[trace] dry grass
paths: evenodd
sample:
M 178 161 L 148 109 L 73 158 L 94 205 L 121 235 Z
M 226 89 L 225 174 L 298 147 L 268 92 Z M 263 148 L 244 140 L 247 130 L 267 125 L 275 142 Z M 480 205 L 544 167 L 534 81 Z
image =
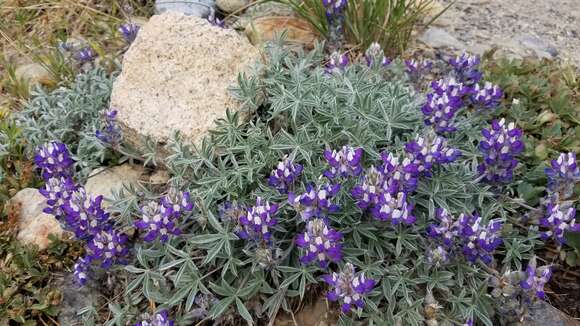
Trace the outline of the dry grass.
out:
M 91 44 L 100 55 L 112 53 L 123 45 L 116 31 L 119 24 L 129 20 L 133 17 L 147 17 L 152 14 L 153 0 L 6 0 L 0 2 L 0 48 L 2 52 L 0 59 L 0 111 L 17 106 L 28 97 L 28 86 L 22 81 L 14 78 L 14 69 L 21 64 L 36 62 L 41 64 L 51 72 L 55 84 L 71 77 L 72 71 L 59 64 L 59 58 L 55 57 L 55 46 L 60 42 L 71 38 Z

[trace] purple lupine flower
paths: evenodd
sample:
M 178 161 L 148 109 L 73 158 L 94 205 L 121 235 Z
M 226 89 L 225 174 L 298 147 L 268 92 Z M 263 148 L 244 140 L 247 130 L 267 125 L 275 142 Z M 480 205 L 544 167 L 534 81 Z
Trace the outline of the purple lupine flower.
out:
M 83 63 L 89 62 L 94 60 L 97 56 L 97 55 L 94 51 L 90 46 L 88 46 L 78 50 L 74 57 L 78 62 Z
M 174 321 L 169 319 L 169 315 L 167 310 L 164 309 L 156 313 L 155 315 L 134 324 L 134 326 L 174 326 Z
M 236 201 L 226 201 L 218 206 L 218 214 L 221 221 L 228 222 L 238 223 L 241 217 L 247 215 L 247 208 L 245 205 L 241 204 Z
M 371 208 L 378 203 L 381 194 L 387 190 L 383 188 L 388 184 L 385 181 L 384 174 L 373 166 L 371 166 L 362 177 L 360 184 L 355 185 L 351 191 L 351 193 L 357 201 L 357 206 L 362 209 L 366 209 Z
M 342 256 L 342 246 L 340 242 L 342 239 L 342 234 L 339 232 L 331 228 L 323 218 L 316 218 L 308 221 L 307 223 L 305 232 L 297 235 L 295 242 L 297 246 L 306 250 L 306 253 L 299 258 L 303 264 L 308 264 L 316 260 L 322 268 L 326 268 L 329 262 L 337 262 L 341 260 Z
M 54 215 L 56 219 L 64 223 L 65 213 L 63 207 L 70 198 L 73 192 L 77 190 L 78 186 L 74 183 L 72 179 L 67 177 L 54 177 L 47 180 L 44 186 L 38 190 L 46 199 L 46 203 L 47 207 L 43 208 L 43 212 L 49 214 Z
M 74 277 L 75 279 L 81 286 L 86 284 L 88 277 L 90 261 L 84 257 L 80 257 L 74 265 Z
M 428 60 L 425 60 L 421 62 L 414 60 L 416 59 L 413 59 L 409 60 L 405 60 L 406 71 L 410 76 L 415 78 L 420 76 L 430 71 L 432 67 L 432 62 Z
M 109 144 L 114 147 L 120 144 L 122 137 L 122 133 L 116 122 L 117 112 L 116 110 L 108 110 L 104 112 L 104 130 L 96 130 L 96 137 L 104 143 Z
M 461 214 L 457 222 L 460 228 L 459 235 L 463 243 L 463 252 L 468 261 L 473 263 L 480 259 L 483 263 L 488 264 L 493 260 L 492 253 L 502 242 L 500 235 L 502 226 L 501 220 L 492 220 L 487 224 L 483 224 L 482 218 L 476 214 L 472 215 L 466 214 Z
M 459 81 L 468 85 L 472 85 L 477 83 L 482 79 L 482 74 L 479 70 L 480 58 L 477 56 L 468 54 L 466 51 L 454 58 L 451 58 L 448 62 L 453 68 L 456 76 Z
M 271 204 L 259 197 L 258 197 L 255 205 L 248 210 L 246 215 L 241 217 L 239 222 L 240 222 L 242 229 L 238 232 L 238 236 L 243 239 L 249 239 L 255 241 L 262 241 L 269 242 L 271 237 L 271 232 L 270 228 L 274 226 L 277 222 L 275 215 L 277 214 L 278 208 L 278 204 Z
M 329 169 L 325 171 L 323 175 L 329 179 L 333 179 L 337 177 L 343 177 L 358 176 L 362 172 L 361 161 L 363 150 L 362 148 L 355 148 L 348 146 L 343 146 L 340 151 L 332 150 L 334 151 L 326 150 L 324 152 L 324 156 L 330 167 Z
M 376 281 L 366 278 L 363 273 L 356 274 L 354 266 L 350 263 L 345 264 L 345 265 L 340 273 L 334 273 L 322 276 L 324 281 L 332 287 L 327 294 L 327 298 L 331 301 L 340 301 L 341 305 L 341 309 L 344 314 L 349 313 L 354 308 L 364 308 L 364 296 L 371 292 L 376 284 Z
M 83 187 L 78 187 L 70 196 L 66 202 L 62 206 L 63 210 L 65 213 L 64 223 L 66 229 L 73 232 L 78 239 L 90 239 L 107 225 L 109 224 L 109 213 L 105 212 L 102 206 L 103 195 L 101 195 L 93 198 L 87 194 Z
M 87 257 L 91 262 L 98 261 L 101 267 L 107 269 L 114 264 L 121 263 L 121 264 L 125 263 L 124 257 L 128 254 L 127 241 L 127 236 L 124 234 L 114 229 L 109 225 L 102 230 L 95 234 L 93 238 L 87 243 Z
M 45 181 L 53 177 L 72 177 L 73 173 L 73 168 L 74 162 L 66 145 L 59 142 L 53 141 L 39 147 L 34 157 L 34 161 L 37 167 L 42 170 L 42 175 Z
M 489 82 L 485 82 L 484 86 L 480 86 L 480 84 L 475 84 L 472 93 L 471 98 L 471 102 L 476 108 L 484 110 L 492 110 L 497 108 L 500 104 L 503 97 L 503 93 L 499 86 L 493 84 Z
M 180 218 L 184 214 L 193 210 L 193 203 L 191 200 L 189 192 L 185 192 L 179 191 L 174 188 L 170 188 L 166 196 L 161 198 L 161 203 L 165 208 L 168 216 L 170 216 L 173 218 Z
M 426 252 L 426 256 L 427 264 L 431 266 L 438 267 L 442 266 L 448 263 L 450 260 L 449 254 L 446 248 L 440 245 L 438 245 L 434 248 L 428 247 Z
M 342 72 L 347 67 L 349 63 L 349 59 L 347 53 L 341 54 L 337 52 L 333 52 L 330 56 L 329 61 L 326 66 L 325 71 L 330 74 L 330 73 L 337 72 Z
M 474 320 L 470 318 L 471 319 L 467 319 L 465 323 L 466 324 L 461 325 L 464 326 L 474 326 Z
M 295 164 L 286 156 L 279 162 L 276 168 L 272 171 L 270 176 L 268 180 L 268 184 L 272 187 L 276 188 L 279 192 L 283 194 L 287 193 L 289 189 L 296 181 L 300 176 L 303 170 L 303 166 L 300 164 Z
M 217 17 L 214 9 L 212 7 L 211 9 L 207 19 L 210 24 L 221 28 L 225 28 L 225 22 Z
M 386 183 L 383 188 L 389 193 L 394 194 L 401 191 L 406 192 L 412 192 L 416 189 L 417 183 L 417 178 L 419 173 L 418 166 L 412 162 L 410 158 L 406 157 L 399 164 L 399 158 L 394 156 L 391 152 L 381 152 L 381 159 L 383 163 L 380 170 Z
M 576 216 L 576 209 L 568 202 L 560 202 L 556 194 L 549 199 L 546 209 L 546 213 L 544 217 L 540 219 L 540 225 L 548 230 L 540 233 L 540 237 L 544 240 L 548 240 L 552 236 L 559 246 L 563 245 L 566 241 L 565 234 L 566 231 L 573 232 L 580 232 L 580 224 L 576 224 L 575 218 Z
M 137 35 L 140 28 L 137 24 L 131 23 L 126 23 L 121 25 L 120 25 L 118 29 L 119 32 L 128 44 L 131 44 L 135 39 Z
M 326 10 L 326 15 L 329 20 L 338 19 L 335 17 L 343 15 L 344 10 L 348 4 L 348 0 L 322 0 L 322 3 Z
M 527 292 L 534 293 L 529 297 L 533 298 L 534 296 L 540 299 L 545 299 L 544 285 L 550 280 L 552 273 L 551 266 L 544 266 L 537 268 L 536 265 L 536 259 L 537 258 L 533 257 L 528 264 L 525 273 L 525 277 L 520 283 L 520 287 Z
M 413 164 L 415 164 L 419 173 L 424 173 L 429 174 L 435 164 L 445 164 L 453 162 L 462 154 L 458 149 L 456 149 L 449 147 L 445 138 L 428 134 L 424 137 L 419 135 L 412 141 L 408 142 L 405 146 L 405 150 L 409 156 Z
M 385 56 L 382 48 L 379 43 L 373 42 L 365 52 L 365 59 L 368 67 L 372 67 L 376 65 L 383 67 L 388 66 L 391 62 L 391 60 Z
M 479 144 L 480 150 L 483 154 L 483 161 L 478 168 L 481 175 L 483 175 L 485 180 L 492 183 L 510 182 L 512 179 L 513 171 L 519 162 L 514 158 L 524 150 L 524 144 L 521 139 L 522 135 L 522 131 L 516 127 L 513 122 L 506 125 L 505 119 L 501 119 L 500 121 L 492 120 L 491 128 L 482 130 L 482 134 L 484 138 Z
M 431 82 L 431 88 L 433 92 L 440 95 L 447 94 L 451 101 L 456 105 L 463 106 L 463 97 L 471 93 L 473 91 L 462 83 L 453 78 L 446 78 L 437 80 Z
M 548 178 L 548 190 L 559 195 L 559 198 L 565 200 L 572 196 L 575 184 L 580 183 L 580 170 L 576 162 L 576 153 L 572 152 L 568 153 L 560 153 L 558 159 L 550 161 L 551 167 L 544 170 Z
M 371 214 L 377 219 L 383 221 L 389 221 L 393 224 L 398 224 L 402 222 L 407 225 L 412 224 L 416 221 L 416 217 L 412 215 L 413 205 L 407 202 L 407 194 L 403 192 L 392 195 L 389 193 L 382 193 L 379 197 L 378 203 L 371 209 Z
M 437 93 L 428 93 L 426 103 L 422 106 L 421 110 L 424 116 L 424 123 L 428 126 L 432 126 L 437 133 L 453 132 L 457 130 L 453 123 L 455 115 L 461 108 L 463 104 L 461 101 L 456 101 L 449 97 L 447 93 L 440 95 Z
M 292 192 L 288 193 L 288 201 L 302 218 L 302 219 L 306 221 L 313 217 L 323 217 L 327 214 L 336 212 L 341 208 L 336 204 L 332 203 L 332 199 L 337 195 L 340 190 L 340 185 L 321 185 L 317 186 L 312 184 L 308 184 L 304 193 L 300 195 L 297 195 Z
M 169 240 L 169 235 L 180 235 L 181 233 L 180 229 L 176 226 L 173 216 L 169 212 L 167 208 L 155 201 L 151 201 L 141 208 L 141 219 L 134 222 L 135 227 L 139 229 L 148 231 L 143 239 L 148 242 L 155 241 L 158 237 L 162 243 Z
M 437 80 L 431 83 L 432 92 L 427 95 L 427 101 L 422 107 L 422 112 L 425 117 L 424 121 L 425 125 L 432 126 L 437 133 L 454 132 L 456 129 L 453 124 L 453 119 L 456 113 L 464 106 L 463 97 L 469 93 L 469 89 L 465 87 L 462 83 L 458 83 L 455 79 L 451 78 Z
M 452 215 L 442 208 L 436 208 L 436 218 L 439 222 L 439 225 L 432 224 L 428 226 L 427 230 L 427 234 L 431 237 L 435 238 L 440 239 L 443 244 L 448 248 L 452 246 L 454 239 L 458 233 L 457 226 Z

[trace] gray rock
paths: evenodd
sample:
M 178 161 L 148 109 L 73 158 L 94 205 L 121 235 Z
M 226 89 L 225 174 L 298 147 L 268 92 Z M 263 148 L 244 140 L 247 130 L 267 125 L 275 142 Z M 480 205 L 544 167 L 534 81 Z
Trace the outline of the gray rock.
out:
M 227 13 L 230 13 L 235 12 L 243 8 L 249 4 L 251 2 L 248 0 L 216 0 L 216 4 L 219 9 Z
M 435 27 L 431 27 L 420 36 L 419 39 L 422 42 L 434 48 L 445 48 L 462 49 L 466 46 L 456 38 L 443 29 Z
M 143 167 L 136 165 L 125 164 L 109 168 L 98 168 L 92 171 L 85 185 L 86 192 L 94 196 L 102 195 L 106 199 L 112 199 L 112 194 L 121 190 L 126 185 L 136 185 L 144 172 Z M 106 201 L 102 203 L 104 207 L 109 206 Z
M 86 285 L 81 287 L 76 281 L 73 274 L 70 273 L 57 280 L 55 286 L 59 288 L 62 291 L 63 299 L 59 307 L 59 311 L 58 320 L 60 325 L 81 325 L 84 323 L 78 314 L 83 308 L 92 306 L 94 307 L 98 307 L 98 299 L 99 295 L 98 286 L 96 286 L 90 282 Z
M 246 10 L 236 21 L 232 23 L 232 27 L 236 29 L 245 29 L 251 21 L 261 17 L 274 16 L 291 17 L 295 16 L 294 11 L 288 6 L 283 4 L 272 2 L 264 3 L 253 5 Z
M 523 326 L 579 326 L 580 323 L 564 313 L 554 307 L 548 303 L 544 301 L 540 301 L 536 304 L 530 309 L 530 313 L 529 317 L 524 320 Z
M 49 70 L 43 66 L 37 63 L 30 63 L 17 67 L 15 71 L 15 75 L 16 79 L 26 82 L 30 87 L 37 85 L 54 85 L 56 82 L 53 77 Z
M 541 39 L 535 36 L 529 35 L 523 35 L 518 38 L 519 43 L 525 48 L 533 52 L 537 57 L 542 58 L 553 58 L 558 55 L 558 51 L 553 47 L 545 42 Z
M 194 16 L 199 17 L 207 17 L 212 9 L 215 9 L 215 0 L 155 0 L 155 13 L 160 14 L 167 11 L 173 11 L 182 13 L 186 15 Z

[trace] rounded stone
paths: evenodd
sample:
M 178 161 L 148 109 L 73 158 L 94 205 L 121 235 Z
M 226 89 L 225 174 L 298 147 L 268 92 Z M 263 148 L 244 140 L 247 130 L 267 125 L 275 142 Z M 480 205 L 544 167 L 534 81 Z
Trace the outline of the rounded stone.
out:
M 235 12 L 247 6 L 250 2 L 249 0 L 217 0 L 216 3 L 217 7 L 221 10 L 227 13 L 230 13 Z
M 215 125 L 213 121 L 226 117 L 226 109 L 236 113 L 242 106 L 230 93 L 229 88 L 235 85 L 239 74 L 260 59 L 259 51 L 250 44 L 247 39 L 233 30 L 220 28 L 212 25 L 204 19 L 172 12 L 168 12 L 161 15 L 154 16 L 141 29 L 138 37 L 126 53 L 123 62 L 123 70 L 114 83 L 111 98 L 111 107 L 118 111 L 118 121 L 123 131 L 125 141 L 138 148 L 143 148 L 143 136 L 150 136 L 153 141 L 161 145 L 166 144 L 175 132 L 180 132 L 184 139 L 198 145 Z

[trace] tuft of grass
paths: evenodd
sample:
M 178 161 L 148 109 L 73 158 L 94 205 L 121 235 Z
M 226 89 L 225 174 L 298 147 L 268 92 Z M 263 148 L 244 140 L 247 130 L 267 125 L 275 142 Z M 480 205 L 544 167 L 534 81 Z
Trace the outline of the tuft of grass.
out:
M 407 49 L 414 30 L 419 27 L 425 27 L 429 25 L 449 8 L 452 3 L 439 12 L 430 20 L 426 22 L 426 18 L 431 13 L 435 0 L 350 0 L 347 5 L 343 27 L 348 47 L 355 49 L 364 50 L 374 42 L 380 43 L 386 54 L 392 56 L 399 55 Z M 281 3 L 289 6 L 302 18 L 309 22 L 314 29 L 323 37 L 327 37 L 329 28 L 325 10 L 321 0 L 265 0 Z

